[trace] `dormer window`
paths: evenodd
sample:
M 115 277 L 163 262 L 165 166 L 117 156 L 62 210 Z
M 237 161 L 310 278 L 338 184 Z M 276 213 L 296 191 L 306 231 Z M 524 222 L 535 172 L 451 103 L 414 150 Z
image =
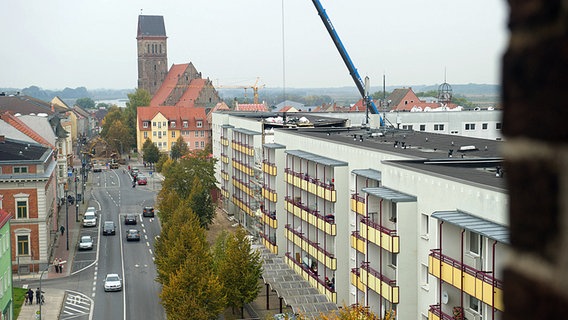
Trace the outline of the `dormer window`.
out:
M 183 128 L 187 128 L 188 126 L 188 121 L 183 121 Z
M 16 174 L 24 174 L 28 173 L 28 167 L 26 166 L 15 166 L 17 167 L 13 167 L 13 173 Z
M 148 121 L 144 121 L 143 124 L 143 128 L 148 128 L 149 126 L 149 122 Z
M 201 122 L 200 120 L 196 122 L 196 126 L 199 128 L 200 128 L 204 125 L 202 125 L 202 120 Z
M 171 121 L 170 123 L 170 127 L 173 128 L 177 127 L 176 126 L 176 122 L 175 121 Z

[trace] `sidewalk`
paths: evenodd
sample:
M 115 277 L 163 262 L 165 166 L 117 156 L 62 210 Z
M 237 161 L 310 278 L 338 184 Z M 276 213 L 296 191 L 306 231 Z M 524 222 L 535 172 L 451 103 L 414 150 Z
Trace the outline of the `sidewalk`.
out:
M 84 201 L 79 202 L 78 217 L 79 223 L 76 219 L 76 205 L 68 205 L 66 216 L 66 208 L 64 205 L 59 208 L 59 224 L 67 225 L 63 235 L 59 231 L 56 236 L 53 252 L 48 270 L 43 273 L 43 277 L 40 273 L 34 273 L 27 275 L 13 275 L 14 281 L 21 282 L 23 287 L 29 287 L 28 283 L 37 283 L 41 280 L 44 281 L 50 279 L 61 278 L 69 276 L 71 272 L 71 267 L 75 254 L 78 237 L 81 230 L 81 217 L 87 206 L 91 196 L 88 196 L 89 188 L 86 188 L 83 197 Z M 58 319 L 66 294 L 65 290 L 55 289 L 48 289 L 41 287 L 44 292 L 45 304 L 41 306 L 42 314 L 42 319 Z M 23 305 L 20 313 L 17 319 L 29 320 L 32 319 L 40 319 L 35 315 L 39 310 L 39 305 Z M 64 263 L 62 273 L 57 273 L 52 262 L 56 257 L 66 262 Z M 76 159 L 75 167 L 80 169 L 81 163 Z M 69 190 L 74 190 L 74 182 L 71 182 Z M 87 181 L 91 181 L 93 173 L 89 173 L 89 177 Z M 39 285 L 35 285 L 32 289 L 34 292 Z M 68 218 L 66 223 L 66 217 Z

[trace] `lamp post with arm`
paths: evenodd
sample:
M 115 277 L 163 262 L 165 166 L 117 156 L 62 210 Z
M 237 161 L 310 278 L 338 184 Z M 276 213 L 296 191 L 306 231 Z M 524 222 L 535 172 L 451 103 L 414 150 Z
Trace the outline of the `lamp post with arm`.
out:
M 42 295 L 43 297 L 42 284 L 42 278 L 44 274 L 44 272 L 48 270 L 49 268 L 49 263 L 46 268 L 43 270 L 42 270 L 39 281 L 39 295 L 40 293 L 39 302 L 39 320 L 43 319 L 42 318 L 42 306 L 43 302 Z
M 66 182 L 65 189 L 65 197 L 66 215 L 66 225 L 65 229 L 67 230 L 66 235 L 66 249 L 68 252 L 69 248 L 69 241 L 68 222 L 68 207 L 69 201 L 67 197 L 68 193 L 68 186 Z
M 79 204 L 77 196 L 77 184 L 79 180 L 77 176 L 77 173 L 75 172 L 74 182 L 75 186 L 75 195 L 76 199 L 75 203 L 76 211 L 76 222 L 79 222 L 78 214 Z

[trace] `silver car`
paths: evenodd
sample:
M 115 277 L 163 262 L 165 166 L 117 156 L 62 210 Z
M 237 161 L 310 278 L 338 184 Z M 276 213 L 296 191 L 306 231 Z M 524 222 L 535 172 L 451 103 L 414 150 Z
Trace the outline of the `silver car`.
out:
M 118 274 L 107 274 L 104 281 L 104 291 L 121 291 L 122 289 L 122 280 Z
M 80 237 L 79 248 L 81 250 L 89 250 L 93 249 L 93 240 L 91 236 L 89 235 L 85 235 Z

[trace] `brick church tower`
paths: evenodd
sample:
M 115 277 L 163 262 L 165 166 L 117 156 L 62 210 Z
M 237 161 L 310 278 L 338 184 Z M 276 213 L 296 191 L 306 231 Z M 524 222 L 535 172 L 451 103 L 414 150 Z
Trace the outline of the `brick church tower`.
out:
M 160 87 L 168 72 L 167 57 L 167 39 L 163 16 L 158 16 L 140 15 L 138 20 L 137 41 L 138 65 L 138 88 L 147 90 L 153 96 Z

